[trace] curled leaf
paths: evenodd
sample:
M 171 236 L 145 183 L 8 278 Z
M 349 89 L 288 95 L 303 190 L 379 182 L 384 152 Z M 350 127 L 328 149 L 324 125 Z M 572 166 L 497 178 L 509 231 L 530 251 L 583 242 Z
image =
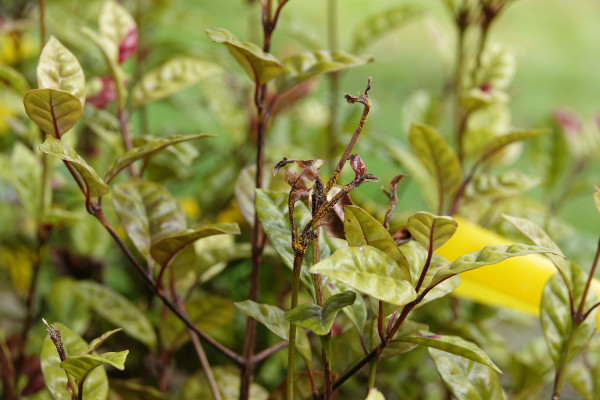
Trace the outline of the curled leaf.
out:
M 408 229 L 414 239 L 428 251 L 434 251 L 440 247 L 450 239 L 456 231 L 458 224 L 454 218 L 447 216 L 436 216 L 430 213 L 424 212 L 420 212 L 408 218 Z
M 278 93 L 282 93 L 290 89 L 296 85 L 309 79 L 322 74 L 351 68 L 361 66 L 374 60 L 370 56 L 359 57 L 340 51 L 317 50 L 296 54 L 282 61 L 283 67 L 283 71 L 275 81 Z
M 337 313 L 345 307 L 353 304 L 356 298 L 356 293 L 353 291 L 346 291 L 346 292 L 335 294 L 328 298 L 322 308 L 316 304 L 301 304 L 285 313 L 285 318 L 292 323 L 312 331 L 321 336 L 327 335 L 330 331 Z
M 251 79 L 255 81 L 258 86 L 262 85 L 270 81 L 280 75 L 283 70 L 283 66 L 272 54 L 264 52 L 258 45 L 248 42 L 240 42 L 235 35 L 227 30 L 218 28 L 219 29 L 206 29 L 205 31 L 208 37 L 214 42 L 223 43 L 236 60 L 242 67 Z
M 42 152 L 49 154 L 68 162 L 74 167 L 83 179 L 87 192 L 90 197 L 97 197 L 102 196 L 109 192 L 109 187 L 102 180 L 91 166 L 68 145 L 64 142 L 57 139 L 52 136 L 48 136 L 44 142 L 39 147 Z

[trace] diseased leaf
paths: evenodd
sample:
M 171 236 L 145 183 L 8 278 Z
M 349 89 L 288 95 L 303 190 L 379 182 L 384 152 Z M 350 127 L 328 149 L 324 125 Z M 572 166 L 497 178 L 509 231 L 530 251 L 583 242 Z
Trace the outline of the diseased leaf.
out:
M 113 206 L 119 219 L 135 246 L 145 258 L 149 261 L 151 244 L 169 235 L 186 230 L 186 219 L 181 205 L 168 189 L 158 183 L 136 179 L 131 179 L 114 185 L 113 190 Z
M 359 57 L 340 51 L 315 50 L 296 54 L 282 61 L 283 69 L 283 73 L 278 76 L 275 82 L 278 93 L 282 93 L 290 89 L 294 86 L 313 77 L 323 74 L 361 66 L 374 60 L 368 56 Z
M 402 342 L 415 343 L 424 346 L 444 351 L 482 364 L 492 368 L 497 372 L 501 373 L 500 369 L 493 362 L 477 345 L 473 343 L 456 336 L 429 334 L 419 334 L 399 337 L 393 339 Z
M 216 28 L 218 29 L 206 29 L 205 31 L 209 38 L 214 42 L 223 43 L 236 60 L 242 67 L 251 79 L 255 81 L 259 86 L 268 82 L 280 75 L 283 71 L 283 67 L 280 61 L 275 58 L 272 54 L 264 52 L 258 45 L 248 42 L 240 42 L 234 34 L 224 29 Z
M 127 350 L 119 352 L 106 352 L 99 356 L 89 354 L 74 356 L 70 356 L 59 365 L 76 379 L 78 383 L 84 382 L 88 375 L 96 368 L 102 365 L 108 364 L 122 371 L 125 367 L 124 363 L 130 350 Z
M 290 322 L 299 326 L 310 330 L 320 336 L 327 335 L 330 331 L 336 316 L 343 308 L 354 303 L 357 294 L 353 291 L 348 291 L 333 295 L 327 299 L 323 307 L 316 304 L 303 304 L 299 305 L 293 309 L 286 312 L 284 316 Z
M 497 374 L 488 367 L 468 359 L 433 348 L 429 348 L 429 353 L 435 364 L 446 386 L 457 400 L 503 400 L 504 398 L 501 386 L 499 382 Z
M 527 219 L 503 215 L 503 218 L 507 220 L 532 241 L 534 245 L 553 250 L 552 253 L 546 253 L 547 257 L 552 261 L 555 266 L 570 290 L 572 290 L 573 286 L 569 276 L 569 262 L 562 253 L 560 249 L 556 244 L 540 226 L 533 222 Z
M 59 400 L 72 400 L 71 392 L 67 388 L 68 382 L 65 370 L 60 366 L 61 361 L 55 346 L 48 334 L 44 340 L 40 358 L 42 374 L 47 387 L 54 399 Z M 106 400 L 108 395 L 108 382 L 105 370 L 101 367 L 92 371 L 84 383 L 83 390 L 85 400 Z M 67 356 L 74 356 L 86 351 L 88 344 L 78 335 L 65 326 L 59 323 L 53 323 L 54 327 L 60 331 L 65 351 Z
M 480 155 L 475 164 L 480 164 L 484 162 L 503 148 L 513 143 L 549 133 L 549 131 L 545 129 L 514 131 L 507 134 L 496 137 L 487 143 L 480 152 Z
M 187 57 L 179 57 L 168 61 L 160 66 L 145 74 L 132 90 L 132 108 L 135 109 L 151 102 L 166 98 L 185 88 L 195 84 L 204 79 L 217 74 L 223 70 L 219 66 L 208 61 Z
M 429 126 L 420 124 L 412 124 L 411 127 L 409 137 L 412 149 L 419 159 L 436 181 L 438 189 L 439 208 L 443 207 L 444 199 L 452 196 L 461 184 L 462 173 L 460 163 L 457 156 L 448 145 L 442 136 L 433 128 Z
M 438 216 L 425 212 L 419 212 L 408 218 L 407 227 L 414 239 L 425 249 L 432 252 L 436 250 L 449 240 L 456 231 L 458 224 L 454 218 L 447 216 Z
M 410 5 L 406 5 L 382 11 L 383 12 L 370 16 L 364 21 L 357 26 L 353 27 L 354 36 L 353 45 L 353 53 L 371 44 L 386 34 L 394 30 L 402 27 L 408 23 L 422 16 L 424 11 L 421 8 Z
M 196 139 L 210 137 L 216 137 L 215 135 L 205 134 L 197 134 L 195 135 L 179 135 L 161 138 L 156 138 L 147 142 L 142 146 L 133 148 L 121 156 L 111 164 L 105 176 L 105 181 L 108 183 L 122 170 L 136 161 L 142 159 L 153 156 L 170 146 L 179 143 Z
M 177 255 L 183 249 L 197 240 L 209 236 L 225 234 L 240 234 L 239 226 L 234 223 L 221 223 L 217 224 L 211 224 L 170 234 L 151 244 L 150 253 L 155 261 L 161 265 L 165 265 Z
M 91 281 L 78 281 L 76 285 L 80 296 L 98 315 L 115 325 L 122 328 L 125 333 L 145 344 L 152 349 L 156 346 L 156 336 L 153 327 L 143 313 L 126 298 L 120 294 L 105 286 Z
M 256 189 L 256 208 L 259 220 L 271 244 L 273 245 L 287 267 L 293 270 L 293 252 L 291 242 L 291 230 L 287 214 L 288 206 L 288 194 L 280 192 L 274 192 Z M 314 289 L 311 276 L 308 271 L 310 257 L 307 252 L 303 264 L 301 272 L 301 279 L 305 288 L 314 294 Z M 294 212 L 297 226 L 304 226 L 310 219 L 310 213 L 302 203 L 298 203 Z M 325 244 L 319 247 L 323 253 L 325 249 L 329 250 Z
M 345 283 L 351 287 L 386 302 L 397 305 L 407 304 L 416 298 L 416 294 L 409 281 L 405 280 L 395 261 L 387 254 L 371 246 L 339 248 L 332 256 L 321 261 L 310 268 L 310 273 L 319 273 Z
M 561 357 L 565 357 L 565 363 L 567 363 L 580 353 L 595 333 L 597 326 L 596 318 L 597 308 L 581 323 L 574 323 L 571 309 L 570 294 L 560 274 L 554 274 L 546 284 L 543 291 L 540 312 L 540 320 L 548 348 L 556 367 L 561 363 Z M 573 262 L 569 269 L 570 279 L 573 283 L 573 303 L 576 311 L 580 303 L 587 280 L 587 274 Z M 591 290 L 587 295 L 584 311 L 588 310 L 597 300 L 595 293 Z
M 522 244 L 513 244 L 504 246 L 494 245 L 490 245 L 474 252 L 463 255 L 459 257 L 449 265 L 442 268 L 437 272 L 429 286 L 433 286 L 444 280 L 457 274 L 481 267 L 487 265 L 491 265 L 512 257 L 541 253 L 551 253 L 556 254 L 554 250 L 537 246 L 526 245 Z
M 37 69 L 37 75 L 38 87 L 41 89 L 53 89 L 68 92 L 80 101 L 82 107 L 85 102 L 86 92 L 85 78 L 81 67 L 76 57 L 53 36 L 51 36 L 48 42 L 44 47 L 40 56 Z
M 105 195 L 109 192 L 109 187 L 99 177 L 94 169 L 86 163 L 86 161 L 76 153 L 74 149 L 64 142 L 55 138 L 52 136 L 47 136 L 45 141 L 40 146 L 40 151 L 54 156 L 70 163 L 75 168 L 82 178 L 90 197 L 97 197 Z
M 265 304 L 260 304 L 247 299 L 246 301 L 234 303 L 237 308 L 245 314 L 256 319 L 259 322 L 266 326 L 269 330 L 282 339 L 289 341 L 290 322 L 285 317 L 284 311 L 277 307 Z M 297 326 L 296 337 L 296 350 L 306 359 L 311 361 L 311 349 L 307 334 L 303 329 Z
M 356 247 L 367 245 L 374 247 L 386 253 L 394 259 L 403 273 L 406 280 L 411 280 L 411 272 L 406 258 L 398 248 L 393 238 L 381 224 L 365 211 L 359 207 L 353 206 L 346 206 L 344 209 L 344 232 L 349 246 Z
M 53 137 L 59 138 L 70 130 L 77 122 L 81 116 L 82 112 L 82 105 L 78 98 L 68 92 L 52 89 L 38 89 L 27 92 L 23 100 L 26 113 L 32 121 L 38 125 L 43 132 Z

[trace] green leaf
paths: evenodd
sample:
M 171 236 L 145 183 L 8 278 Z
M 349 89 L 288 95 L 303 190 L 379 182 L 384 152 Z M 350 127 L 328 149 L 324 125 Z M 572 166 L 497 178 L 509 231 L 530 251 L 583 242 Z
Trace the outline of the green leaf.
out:
M 76 151 L 63 141 L 57 139 L 52 136 L 47 136 L 45 141 L 39 147 L 42 152 L 49 154 L 68 162 L 74 167 L 83 179 L 87 191 L 90 197 L 97 197 L 105 195 L 109 192 L 109 187 L 99 177 L 94 169 L 86 163 L 86 161 L 76 153 Z
M 429 126 L 420 124 L 412 124 L 411 127 L 409 137 L 412 149 L 422 163 L 433 177 L 437 183 L 439 198 L 439 208 L 443 207 L 444 198 L 451 197 L 456 191 L 461 183 L 462 174 L 460 163 L 457 156 L 448 145 L 443 137 L 433 128 Z
M 403 274 L 396 264 L 395 260 L 385 253 L 371 246 L 339 248 L 332 256 L 321 261 L 310 268 L 310 273 L 319 273 L 345 283 L 353 288 L 386 302 L 397 305 L 404 305 L 416 299 L 416 294 L 410 283 L 404 279 Z
M 290 322 L 286 319 L 284 311 L 277 307 L 265 304 L 260 304 L 250 300 L 240 302 L 234 303 L 237 308 L 246 315 L 255 319 L 264 325 L 272 332 L 283 340 L 289 341 Z M 307 335 L 305 331 L 297 326 L 296 337 L 296 349 L 305 359 L 310 360 L 312 359 L 310 343 Z
M 21 204 L 29 215 L 37 220 L 40 210 L 41 203 L 40 202 L 42 174 L 42 169 L 39 158 L 28 148 L 20 142 L 15 142 L 10 159 L 10 173 L 6 176 L 14 188 Z
M 118 46 L 131 30 L 137 28 L 135 21 L 128 11 L 123 6 L 112 0 L 106 0 L 103 6 L 98 19 L 99 29 L 101 35 L 110 39 L 114 44 Z
M 503 400 L 504 398 L 501 386 L 496 373 L 486 366 L 465 358 L 454 355 L 441 350 L 437 350 L 433 348 L 429 348 L 429 353 L 435 364 L 446 386 L 457 400 Z
M 323 307 L 321 307 L 316 304 L 301 304 L 285 313 L 285 318 L 292 323 L 312 331 L 321 336 L 327 335 L 330 331 L 337 313 L 345 307 L 353 304 L 356 298 L 356 293 L 353 291 L 347 291 L 343 293 L 336 294 L 327 299 Z
M 121 370 L 125 368 L 124 364 L 128 354 L 129 350 L 118 352 L 110 352 L 104 353 L 100 356 L 87 354 L 78 356 L 69 356 L 65 361 L 61 362 L 60 366 L 76 379 L 78 383 L 84 382 L 89 374 L 96 368 L 102 365 L 107 364 Z
M 117 154 L 123 154 L 123 141 L 122 139 L 119 120 L 110 111 L 103 109 L 99 109 L 88 104 L 83 110 L 81 121 L 103 140 L 108 143 L 111 149 Z
M 544 187 L 549 188 L 554 188 L 569 169 L 569 165 L 571 161 L 571 156 L 566 139 L 563 133 L 557 125 L 553 125 L 552 133 L 534 138 L 528 143 L 527 152 L 528 164 L 534 167 L 536 176 L 542 177 Z
M 519 196 L 524 192 L 529 190 L 538 185 L 542 181 L 538 178 L 526 175 L 517 170 L 512 170 L 503 173 L 497 176 L 488 174 L 480 174 L 475 176 L 468 184 L 465 193 L 465 199 L 484 200 L 493 200 Z
M 590 362 L 588 358 L 585 363 L 573 363 L 568 366 L 567 373 L 567 378 L 572 387 L 580 394 L 583 399 L 588 400 L 595 400 L 599 398 L 600 394 L 600 369 L 597 362 Z
M 362 332 L 367 318 L 367 307 L 362 296 L 357 296 L 353 304 L 342 309 L 343 312 L 354 325 L 359 332 Z M 344 283 L 331 278 L 327 278 L 327 282 L 323 282 L 323 289 L 326 296 L 330 296 L 350 290 L 350 287 Z
M 202 296 L 195 296 L 188 300 L 185 305 L 189 320 L 201 330 L 209 334 L 229 325 L 233 322 L 235 309 L 232 303 L 229 299 L 223 297 L 212 295 L 206 295 Z M 159 327 L 159 332 L 162 343 L 169 348 L 178 348 L 190 340 L 186 327 L 175 314 L 169 313 Z
M 24 96 L 27 91 L 31 89 L 25 77 L 18 71 L 5 64 L 0 64 L 0 81 L 6 83 L 10 87 L 16 91 L 19 95 Z
M 392 257 L 397 263 L 403 273 L 405 279 L 410 280 L 411 274 L 407 259 L 398 248 L 394 240 L 387 230 L 381 224 L 365 211 L 359 207 L 353 206 L 346 206 L 344 209 L 344 232 L 349 246 L 356 247 L 367 245 L 377 248 Z
M 407 228 L 415 240 L 425 249 L 432 252 L 436 250 L 449 240 L 454 234 L 458 225 L 457 221 L 451 217 L 447 216 L 438 216 L 425 212 L 419 212 L 408 218 Z
M 170 234 L 151 244 L 150 253 L 155 261 L 161 265 L 165 265 L 177 255 L 183 249 L 197 240 L 209 236 L 225 234 L 240 234 L 239 226 L 234 223 L 221 223 L 217 224 L 211 224 Z
M 287 215 L 288 205 L 288 193 L 274 192 L 258 189 L 256 191 L 256 210 L 260 223 L 270 242 L 274 247 L 288 268 L 293 269 L 293 252 L 291 242 L 291 229 Z M 308 271 L 309 263 L 308 251 L 301 270 L 301 280 L 305 288 L 314 294 L 312 279 Z M 298 203 L 295 210 L 296 224 L 303 227 L 310 219 L 310 213 L 302 203 Z M 323 250 L 324 246 L 320 248 Z
M 313 77 L 323 74 L 361 66 L 374 60 L 369 56 L 358 57 L 341 51 L 316 50 L 295 54 L 282 61 L 283 69 L 283 73 L 278 76 L 275 82 L 278 93 L 282 93 L 290 89 L 294 86 Z
M 507 134 L 495 137 L 486 144 L 484 146 L 480 152 L 480 155 L 475 164 L 479 165 L 487 160 L 499 151 L 510 144 L 532 138 L 549 133 L 550 131 L 542 129 L 533 130 L 515 131 Z
M 106 332 L 99 337 L 90 342 L 89 346 L 86 352 L 86 354 L 92 354 L 107 338 L 120 331 L 122 331 L 122 328 L 116 328 L 118 329 L 111 330 Z
M 168 61 L 160 66 L 145 74 L 132 90 L 132 108 L 135 109 L 151 102 L 166 98 L 185 88 L 195 84 L 208 77 L 214 76 L 222 71 L 221 67 L 208 61 L 187 57 L 179 57 Z
M 416 286 L 426 262 L 429 253 L 418 243 L 412 240 L 401 245 L 400 248 L 406 256 L 411 266 L 413 279 L 412 280 L 413 286 Z M 419 308 L 436 299 L 442 297 L 451 292 L 457 287 L 460 282 L 460 276 L 457 275 L 444 281 L 428 291 L 426 295 L 414 308 Z M 451 263 L 436 253 L 433 253 L 429 268 L 426 274 L 418 294 L 420 294 L 428 288 L 433 278 L 440 269 Z
M 59 138 L 70 130 L 77 122 L 81 116 L 82 112 L 82 105 L 78 98 L 68 92 L 52 89 L 38 89 L 27 92 L 23 100 L 25 110 L 30 119 L 39 126 L 42 131 L 48 135 Z
M 371 44 L 387 33 L 400 28 L 423 15 L 422 9 L 411 5 L 406 5 L 382 11 L 383 12 L 371 16 L 357 26 L 353 27 L 352 31 L 355 32 L 353 43 L 353 53 Z
M 160 152 L 170 146 L 179 143 L 196 139 L 210 137 L 216 137 L 215 135 L 207 134 L 197 134 L 195 135 L 179 135 L 153 139 L 138 147 L 133 148 L 121 156 L 111 164 L 105 176 L 105 181 L 108 183 L 122 170 L 138 160 L 150 157 Z
M 120 221 L 135 246 L 144 257 L 149 261 L 151 244 L 171 234 L 185 230 L 186 226 L 186 219 L 181 205 L 168 189 L 158 183 L 136 179 L 132 179 L 113 185 L 113 206 Z
M 489 367 L 500 373 L 502 372 L 485 353 L 475 344 L 456 336 L 429 334 L 419 334 L 399 337 L 393 339 L 401 342 L 414 343 L 431 348 L 437 349 L 449 353 L 480 363 Z
M 384 396 L 378 389 L 374 388 L 372 389 L 370 389 L 367 396 L 365 400 L 385 400 L 385 398 Z
M 108 287 L 91 281 L 78 281 L 76 284 L 78 293 L 85 302 L 100 316 L 115 325 L 122 328 L 125 333 L 145 344 L 152 349 L 156 346 L 156 336 L 153 327 L 143 313 L 126 298 Z
M 75 333 L 82 333 L 88 328 L 91 316 L 91 312 L 85 303 L 81 302 L 77 294 L 76 281 L 69 277 L 63 277 L 53 280 L 48 294 L 46 300 L 52 312 L 61 320 L 68 324 Z
M 279 76 L 283 71 L 283 66 L 272 54 L 264 52 L 260 47 L 253 43 L 247 42 L 240 42 L 234 34 L 224 29 L 206 29 L 205 31 L 209 38 L 214 42 L 223 43 L 236 60 L 243 68 L 251 79 L 255 81 L 258 86 L 262 85 Z
M 38 87 L 41 89 L 51 89 L 63 91 L 71 94 L 81 102 L 81 107 L 85 102 L 85 97 L 86 89 L 84 73 L 76 57 L 52 35 L 43 49 L 38 63 L 37 74 Z
M 387 142 L 380 141 L 382 148 L 386 149 L 394 160 L 407 171 L 407 179 L 412 180 L 416 183 L 419 189 L 419 194 L 429 209 L 434 209 L 438 200 L 435 192 L 431 189 L 437 184 L 427 169 L 412 152 L 399 145 L 392 146 Z
M 40 358 L 42 372 L 46 386 L 55 400 L 72 400 L 71 392 L 67 388 L 68 381 L 65 371 L 60 365 L 61 361 L 55 346 L 48 334 L 44 340 Z M 105 370 L 101 367 L 92 371 L 84 383 L 83 390 L 85 400 L 106 400 L 108 395 L 108 382 Z M 88 344 L 78 335 L 65 326 L 59 323 L 52 324 L 60 331 L 63 343 L 67 356 L 80 354 L 86 351 Z
M 539 253 L 555 253 L 553 249 L 521 244 L 514 244 L 505 246 L 495 245 L 490 245 L 474 252 L 463 255 L 459 257 L 449 265 L 442 268 L 437 272 L 429 286 L 433 286 L 454 275 L 487 265 L 495 264 L 509 258 Z
M 596 321 L 597 307 L 582 323 L 574 323 L 571 309 L 570 294 L 560 274 L 554 274 L 546 284 L 542 294 L 540 313 L 540 319 L 546 342 L 555 365 L 560 366 L 562 356 L 565 358 L 565 365 L 582 351 L 596 331 L 597 325 Z M 575 310 L 579 306 L 587 280 L 587 274 L 573 262 L 570 266 L 570 279 L 573 283 L 573 298 Z M 591 290 L 587 295 L 584 312 L 590 308 L 598 299 Z
M 565 257 L 558 246 L 540 226 L 533 222 L 524 218 L 513 217 L 506 215 L 502 217 L 512 224 L 522 233 L 530 239 L 534 245 L 553 250 L 552 253 L 546 253 L 547 257 L 552 261 L 555 266 L 570 290 L 572 290 L 573 286 L 569 276 L 570 275 L 569 271 L 570 267 L 569 262 Z

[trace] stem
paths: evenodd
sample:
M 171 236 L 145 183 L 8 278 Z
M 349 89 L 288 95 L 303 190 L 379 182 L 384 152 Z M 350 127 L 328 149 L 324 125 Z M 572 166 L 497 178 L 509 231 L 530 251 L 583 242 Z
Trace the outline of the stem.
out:
M 455 74 L 455 101 L 454 108 L 455 126 L 456 138 L 458 149 L 458 156 L 461 163 L 463 159 L 463 136 L 461 128 L 462 122 L 461 114 L 460 95 L 463 89 L 463 83 L 462 78 L 464 66 L 464 42 L 466 26 L 459 23 L 458 26 L 457 53 L 457 62 Z
M 371 362 L 369 371 L 368 384 L 368 391 L 369 391 L 375 387 L 376 372 L 377 368 L 378 360 L 376 359 Z
M 288 346 L 288 341 L 284 340 L 260 352 L 255 354 L 253 358 L 255 364 L 260 362 L 267 358 L 278 351 Z
M 129 249 L 121 239 L 105 217 L 101 209 L 93 207 L 91 212 L 105 228 L 117 243 L 121 249 L 150 288 L 154 293 L 163 303 L 169 309 L 190 329 L 197 335 L 240 367 L 245 365 L 246 360 L 242 357 L 213 339 L 204 332 L 198 328 L 183 314 L 179 310 L 166 296 L 163 290 L 156 285 L 151 275 L 147 273 Z
M 338 163 L 338 164 L 333 174 L 327 183 L 325 189 L 325 193 L 328 194 L 329 192 L 337 182 L 344 166 L 357 140 L 363 129 L 365 123 L 369 115 L 370 109 L 370 101 L 368 96 L 368 92 L 371 87 L 371 77 L 369 77 L 367 87 L 365 90 L 364 94 L 357 97 L 346 95 L 346 100 L 351 104 L 359 101 L 363 106 L 363 112 L 358 125 L 351 139 Z
M 466 190 L 467 185 L 468 185 L 474 176 L 475 168 L 478 166 L 475 164 L 461 185 L 456 194 L 452 204 L 449 209 L 448 215 L 453 215 L 457 213 L 459 207 L 460 201 L 464 195 Z
M 212 395 L 215 400 L 221 400 L 221 396 L 208 359 L 200 341 L 195 333 L 188 326 L 187 330 L 199 359 L 209 386 Z M 187 317 L 187 313 L 184 302 L 179 297 L 176 291 L 173 277 L 171 275 L 171 290 L 173 298 L 181 313 Z
M 290 323 L 288 352 L 287 377 L 286 400 L 294 400 L 294 372 L 295 350 L 296 324 Z M 293 276 L 292 285 L 291 303 L 290 310 L 296 307 L 298 303 L 298 299 L 300 280 L 300 274 L 305 253 L 305 248 L 299 247 L 294 252 Z
M 583 320 L 584 307 L 589 289 L 597 268 L 600 257 L 600 239 L 599 239 L 596 252 L 590 273 L 589 274 L 583 294 L 575 318 L 578 322 L 582 322 Z
M 574 333 L 577 329 L 580 323 L 573 319 L 573 325 L 569 333 L 569 337 L 561 354 L 558 366 L 557 366 L 553 388 L 552 400 L 558 400 L 560 396 L 560 393 L 566 372 L 566 368 L 568 363 L 569 355 L 573 342 L 574 337 Z

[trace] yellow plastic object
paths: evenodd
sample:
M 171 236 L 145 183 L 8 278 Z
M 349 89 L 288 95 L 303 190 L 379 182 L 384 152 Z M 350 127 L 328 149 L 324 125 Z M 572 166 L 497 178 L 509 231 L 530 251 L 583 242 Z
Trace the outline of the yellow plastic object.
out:
M 461 283 L 452 293 L 458 296 L 486 304 L 514 309 L 538 316 L 542 292 L 547 281 L 557 270 L 549 259 L 541 255 L 530 255 L 528 256 L 510 258 L 497 264 L 487 266 L 466 272 L 461 274 Z M 454 260 L 461 255 L 476 251 L 487 245 L 505 245 L 514 243 L 507 239 L 459 217 L 455 217 L 459 224 L 455 235 L 436 252 L 450 260 Z M 591 287 L 600 298 L 600 282 L 594 279 Z M 600 328 L 600 313 L 598 319 Z

